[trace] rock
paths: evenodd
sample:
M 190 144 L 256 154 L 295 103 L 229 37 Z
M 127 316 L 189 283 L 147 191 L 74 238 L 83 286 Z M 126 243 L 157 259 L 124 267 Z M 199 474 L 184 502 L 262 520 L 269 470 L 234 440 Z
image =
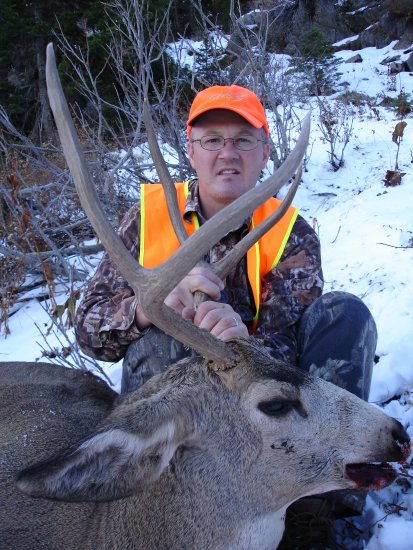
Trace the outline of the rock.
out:
M 336 51 L 348 50 L 357 51 L 361 49 L 361 45 L 359 35 L 355 35 L 357 36 L 352 36 L 344 39 L 332 45 L 333 49 Z
M 346 23 L 353 32 L 358 34 L 371 25 L 377 22 L 384 13 L 380 8 L 377 2 L 351 2 L 351 7 L 346 2 L 342 8 L 342 16 Z M 347 8 L 344 11 L 343 8 Z
M 389 44 L 393 41 L 398 40 L 405 34 L 407 30 L 406 22 L 403 17 L 396 16 L 390 13 L 386 13 L 381 17 L 379 21 L 368 27 L 360 33 L 360 40 L 363 48 L 366 47 L 370 47 L 374 46 L 378 48 L 382 48 Z
M 395 49 L 398 49 L 403 50 L 407 48 L 413 44 L 413 24 L 411 27 L 407 27 L 401 35 L 399 42 L 395 45 Z
M 346 61 L 346 63 L 361 63 L 363 60 L 361 55 L 359 54 L 355 54 L 357 55 L 353 56 Z
M 257 29 L 268 32 L 268 50 L 296 55 L 299 51 L 300 44 L 305 33 L 315 26 L 333 43 L 341 41 L 334 49 L 349 49 L 354 51 L 366 47 L 383 48 L 393 41 L 397 41 L 396 49 L 408 49 L 413 43 L 413 0 L 407 0 L 333 0 L 280 0 L 276 2 L 262 2 L 262 0 L 253 0 L 247 3 L 250 11 L 239 19 L 239 26 L 232 35 L 230 41 L 233 50 L 242 50 L 243 39 L 240 34 L 250 33 L 250 40 L 255 41 Z M 268 9 L 263 9 L 262 5 L 269 5 Z
M 383 8 L 394 14 L 406 16 L 413 13 L 413 6 L 411 0 L 383 0 L 381 3 Z
M 401 61 L 394 61 L 396 62 L 391 62 L 389 65 L 389 70 L 390 74 L 397 74 L 406 70 L 406 66 L 405 62 Z
M 389 63 L 396 62 L 400 60 L 400 55 L 395 55 L 393 56 L 387 57 L 380 62 L 381 65 L 388 65 Z
M 408 57 L 406 61 L 406 64 L 409 71 L 413 72 L 413 51 Z

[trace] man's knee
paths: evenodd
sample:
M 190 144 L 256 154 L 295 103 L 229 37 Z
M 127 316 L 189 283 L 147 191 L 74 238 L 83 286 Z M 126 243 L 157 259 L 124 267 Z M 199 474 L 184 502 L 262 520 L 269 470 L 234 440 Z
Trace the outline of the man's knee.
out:
M 140 387 L 149 379 L 154 375 L 162 373 L 172 364 L 183 358 L 195 354 L 193 352 L 155 326 L 151 326 L 139 339 L 131 343 L 126 352 L 123 362 L 121 388 L 121 393 L 131 392 Z
M 305 312 L 301 321 L 298 334 L 299 352 L 299 366 L 307 371 L 330 381 L 356 394 L 364 399 L 368 396 L 371 379 L 371 375 L 377 339 L 377 332 L 374 320 L 367 306 L 357 297 L 349 293 L 340 291 L 335 291 L 327 293 L 314 302 Z
M 331 291 L 320 297 L 322 303 L 324 303 L 327 308 L 335 310 L 339 313 L 341 312 L 345 312 L 349 314 L 353 314 L 355 318 L 361 318 L 362 320 L 366 320 L 370 318 L 371 314 L 369 310 L 362 300 L 353 294 L 343 291 Z
M 367 325 L 374 338 L 377 338 L 376 326 L 370 311 L 360 298 L 350 293 L 342 291 L 332 291 L 323 295 L 319 298 L 305 311 L 300 324 L 300 337 L 303 338 L 314 330 L 317 326 L 321 326 L 325 328 L 330 328 L 347 325 L 352 332 L 356 333 L 363 330 Z
M 138 340 L 133 341 L 129 346 L 127 350 L 123 361 L 122 368 L 121 393 L 125 393 L 133 391 L 142 386 L 149 378 L 162 371 L 162 360 L 156 355 L 156 350 L 153 344 L 153 336 L 150 330 Z

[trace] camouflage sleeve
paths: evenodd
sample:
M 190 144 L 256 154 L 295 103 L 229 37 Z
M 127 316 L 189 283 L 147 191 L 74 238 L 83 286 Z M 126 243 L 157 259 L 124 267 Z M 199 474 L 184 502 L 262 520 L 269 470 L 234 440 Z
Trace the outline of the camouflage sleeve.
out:
M 277 266 L 264 277 L 262 291 L 262 304 L 255 337 L 263 343 L 274 357 L 295 364 L 297 363 L 297 327 L 305 309 L 317 298 L 322 294 L 323 280 L 319 239 L 314 231 L 300 215 L 295 224 L 283 254 Z
M 117 361 L 124 355 L 129 344 L 141 334 L 134 322 L 137 303 L 132 289 L 112 262 L 107 254 L 105 254 L 96 271 L 76 312 L 75 325 L 75 333 L 78 344 L 85 353 L 99 360 L 108 361 Z M 137 258 L 139 254 L 140 226 L 140 219 L 139 204 L 135 204 L 126 214 L 119 229 L 119 235 L 134 257 Z

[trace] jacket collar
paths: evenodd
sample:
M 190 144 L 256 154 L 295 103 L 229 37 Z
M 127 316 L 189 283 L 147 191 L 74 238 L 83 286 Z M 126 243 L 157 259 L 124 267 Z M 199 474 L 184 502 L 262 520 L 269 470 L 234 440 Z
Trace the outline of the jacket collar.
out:
M 184 220 L 189 223 L 193 223 L 193 214 L 195 213 L 198 218 L 199 224 L 201 225 L 207 221 L 203 215 L 201 209 L 199 197 L 199 184 L 197 179 L 192 179 L 189 183 L 189 191 L 184 210 L 183 214 Z M 249 227 L 251 222 L 252 216 L 249 216 L 240 226 L 236 231 L 239 229 L 244 229 Z

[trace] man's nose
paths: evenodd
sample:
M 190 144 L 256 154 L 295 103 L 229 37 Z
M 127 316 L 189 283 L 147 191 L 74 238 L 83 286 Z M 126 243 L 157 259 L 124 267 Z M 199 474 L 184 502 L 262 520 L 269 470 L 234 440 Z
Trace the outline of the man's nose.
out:
M 220 156 L 233 156 L 237 157 L 239 154 L 238 150 L 235 146 L 234 141 L 232 138 L 226 138 L 224 142 L 224 144 L 220 151 Z

